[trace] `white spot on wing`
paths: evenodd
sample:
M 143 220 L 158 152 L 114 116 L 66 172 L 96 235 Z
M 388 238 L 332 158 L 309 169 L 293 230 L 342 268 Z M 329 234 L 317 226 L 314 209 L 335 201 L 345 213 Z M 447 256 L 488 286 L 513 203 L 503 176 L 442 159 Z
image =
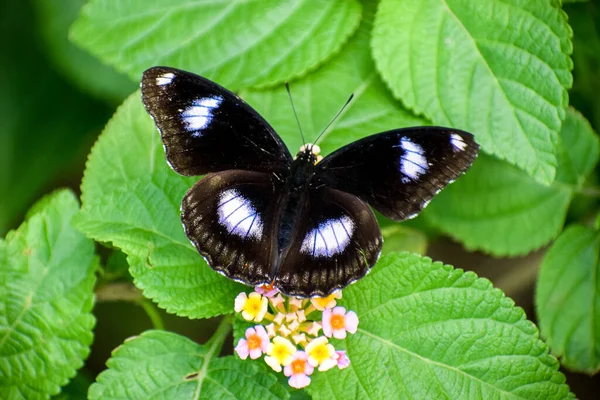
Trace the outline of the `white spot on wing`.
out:
M 454 133 L 450 135 L 450 139 L 451 145 L 452 145 L 455 152 L 464 150 L 466 146 L 466 144 L 460 135 Z
M 230 189 L 223 192 L 220 196 L 217 208 L 218 216 L 218 221 L 222 226 L 226 228 L 229 233 L 244 238 L 250 237 L 253 238 L 258 238 L 262 235 L 263 225 L 261 218 L 258 212 L 249 200 L 242 195 L 238 190 Z
M 400 142 L 400 146 L 404 151 L 400 161 L 400 165 L 401 171 L 404 175 L 401 182 L 407 183 L 412 180 L 415 181 L 428 170 L 429 166 L 423 150 L 421 146 L 411 141 L 407 138 L 402 138 Z
M 192 105 L 184 110 L 181 115 L 186 124 L 189 131 L 199 131 L 206 128 L 210 123 L 213 117 L 214 109 L 218 108 L 224 98 L 220 96 L 196 99 L 192 102 Z M 196 136 L 202 136 L 199 132 Z
M 347 216 L 343 216 L 335 219 L 329 219 L 321 223 L 315 228 L 309 231 L 302 243 L 300 251 L 305 254 L 309 254 L 316 257 L 323 256 L 331 256 L 343 252 L 350 242 L 352 234 L 355 228 L 354 222 Z
M 174 74 L 172 73 L 166 73 L 162 75 L 157 77 L 156 80 L 156 84 L 160 86 L 166 85 L 171 83 L 174 77 Z

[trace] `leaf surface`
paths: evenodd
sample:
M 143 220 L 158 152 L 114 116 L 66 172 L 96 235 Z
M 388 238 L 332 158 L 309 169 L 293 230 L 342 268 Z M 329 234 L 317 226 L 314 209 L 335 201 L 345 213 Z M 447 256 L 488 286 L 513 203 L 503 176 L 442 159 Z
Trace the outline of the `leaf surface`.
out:
M 539 339 L 537 328 L 525 318 L 524 312 L 487 280 L 478 278 L 474 273 L 464 272 L 420 256 L 403 253 L 384 256 L 370 274 L 358 283 L 346 289 L 340 304 L 356 312 L 359 318 L 358 332 L 335 344 L 336 348 L 344 346 L 352 363 L 344 370 L 335 369 L 315 375 L 308 389 L 314 399 L 348 398 L 431 399 L 437 398 L 456 399 L 557 399 L 572 398 L 557 360 L 548 353 L 548 347 Z
M 90 387 L 89 400 L 100 399 L 208 399 L 258 399 L 271 400 L 288 398 L 285 388 L 278 383 L 276 378 L 257 363 L 246 362 L 234 356 L 218 358 L 218 349 L 211 341 L 205 345 L 199 345 L 180 335 L 163 331 L 146 331 L 140 336 L 129 339 L 115 351 L 107 363 L 108 368 L 98 376 L 97 381 Z
M 599 264 L 600 234 L 595 230 L 579 225 L 574 225 L 565 230 L 546 254 L 540 269 L 535 300 L 537 313 L 542 334 L 546 339 L 554 354 L 561 357 L 563 365 L 573 370 L 594 374 L 600 370 L 600 268 Z
M 95 255 L 93 242 L 74 229 L 69 221 L 79 208 L 76 198 L 72 192 L 63 190 L 43 198 L 31 211 L 27 220 L 15 231 L 9 232 L 5 240 L 0 240 L 0 292 L 2 296 L 0 304 L 0 399 L 44 399 L 57 393 L 83 364 L 89 353 L 93 337 L 92 330 L 95 320 L 91 312 L 94 298 L 93 289 L 98 261 Z
M 448 235 L 464 243 L 469 250 L 481 250 L 499 256 L 511 256 L 525 254 L 544 245 L 557 236 L 562 229 L 568 207 L 575 192 L 579 190 L 598 160 L 598 138 L 582 115 L 570 108 L 560 136 L 558 180 L 550 186 L 541 185 L 520 169 L 486 154 L 480 154 L 469 172 L 437 196 L 423 214 L 430 223 Z
M 571 31 L 559 2 L 551 0 L 533 2 L 526 0 L 498 0 L 473 2 L 469 0 L 382 0 L 378 8 L 372 40 L 373 55 L 378 69 L 396 97 L 413 110 L 428 117 L 435 125 L 450 126 L 472 132 L 485 151 L 524 170 L 542 184 L 548 185 L 554 180 L 556 165 L 555 153 L 558 143 L 558 135 L 568 102 L 567 89 L 572 83 L 570 54 L 572 50 Z
M 193 0 L 177 3 L 167 0 L 138 0 L 123 2 L 104 0 L 92 0 L 84 9 L 72 28 L 72 39 L 107 63 L 138 81 L 144 69 L 158 65 L 165 65 L 195 72 L 234 90 L 239 88 L 275 84 L 300 76 L 315 68 L 340 49 L 357 27 L 361 16 L 361 5 L 355 0 L 336 0 L 325 2 L 316 7 L 313 2 L 306 0 L 287 2 L 275 0 L 226 1 L 220 0 Z

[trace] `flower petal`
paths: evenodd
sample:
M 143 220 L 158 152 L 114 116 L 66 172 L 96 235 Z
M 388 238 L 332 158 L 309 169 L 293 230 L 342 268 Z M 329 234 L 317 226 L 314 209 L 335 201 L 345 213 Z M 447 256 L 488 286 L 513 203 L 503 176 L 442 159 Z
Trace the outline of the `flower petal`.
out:
M 332 333 L 331 321 L 332 311 L 328 309 L 327 309 L 323 311 L 322 320 L 322 324 L 323 334 L 328 337 L 331 337 Z
M 241 292 L 235 299 L 234 304 L 234 308 L 235 312 L 239 312 L 243 310 L 244 305 L 247 299 L 247 295 L 245 292 Z
M 307 375 L 303 374 L 296 374 L 298 375 L 293 375 L 289 378 L 288 382 L 290 386 L 298 389 L 303 388 L 309 385 L 311 381 L 311 380 Z
M 240 339 L 237 346 L 236 345 L 235 350 L 239 357 L 244 360 L 248 357 L 249 353 L 246 339 Z
M 282 370 L 281 364 L 279 362 L 277 358 L 269 356 L 266 356 L 265 355 L 264 360 L 273 370 L 277 372 L 281 372 Z
M 345 324 L 344 322 L 345 329 L 349 332 L 353 334 L 357 331 L 358 322 L 359 322 L 357 315 L 354 311 L 349 311 L 346 315 L 344 320 Z

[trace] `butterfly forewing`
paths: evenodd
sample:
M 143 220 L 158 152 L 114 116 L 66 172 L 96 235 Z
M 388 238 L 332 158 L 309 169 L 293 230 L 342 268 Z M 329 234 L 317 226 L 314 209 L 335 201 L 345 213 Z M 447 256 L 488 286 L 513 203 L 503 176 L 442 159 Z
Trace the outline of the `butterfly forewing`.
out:
M 394 130 L 370 136 L 350 144 L 326 157 L 316 165 L 315 186 L 324 185 L 358 196 L 387 217 L 398 221 L 412 218 L 428 204 L 435 194 L 457 178 L 468 169 L 477 155 L 479 146 L 475 142 L 472 135 L 462 131 L 438 127 L 416 127 Z
M 328 187 L 322 187 L 308 191 L 299 211 L 289 247 L 283 251 L 276 267 L 275 286 L 286 294 L 301 297 L 326 296 L 335 290 L 340 289 L 364 276 L 375 263 L 381 250 L 382 241 L 379 227 L 376 218 L 367 204 L 355 196 Z
M 252 285 L 271 283 L 271 266 L 276 253 L 277 212 L 280 192 L 279 181 L 269 174 L 240 170 L 231 170 L 206 175 L 187 192 L 182 203 L 182 221 L 187 235 L 201 254 L 205 256 L 212 268 L 232 279 Z
M 213 82 L 191 73 L 167 67 L 153 67 L 144 72 L 141 86 L 143 103 L 159 128 L 166 152 L 167 159 L 174 170 L 183 175 L 199 175 L 212 172 L 234 169 L 271 172 L 276 171 L 287 171 L 292 160 L 291 155 L 280 138 L 261 116 L 236 95 Z

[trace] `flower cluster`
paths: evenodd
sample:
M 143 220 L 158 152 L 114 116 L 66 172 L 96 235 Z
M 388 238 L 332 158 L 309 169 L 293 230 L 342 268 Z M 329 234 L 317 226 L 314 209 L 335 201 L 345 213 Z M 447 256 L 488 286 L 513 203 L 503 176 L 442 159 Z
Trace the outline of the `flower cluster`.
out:
M 246 329 L 245 338 L 240 339 L 235 350 L 241 359 L 256 359 L 265 354 L 264 361 L 276 372 L 283 372 L 292 387 L 301 388 L 310 384 L 310 376 L 316 367 L 319 371 L 325 371 L 337 366 L 340 369 L 346 368 L 350 363 L 345 351 L 336 351 L 333 345 L 329 343 L 329 338 L 344 339 L 348 333 L 356 333 L 359 319 L 354 311 L 348 311 L 343 307 L 336 306 L 336 300 L 341 298 L 341 290 L 323 298 L 301 299 L 291 297 L 287 298 L 270 286 L 258 286 L 251 294 L 241 293 L 235 298 L 235 311 L 241 314 L 246 321 L 252 321 L 260 324 Z

